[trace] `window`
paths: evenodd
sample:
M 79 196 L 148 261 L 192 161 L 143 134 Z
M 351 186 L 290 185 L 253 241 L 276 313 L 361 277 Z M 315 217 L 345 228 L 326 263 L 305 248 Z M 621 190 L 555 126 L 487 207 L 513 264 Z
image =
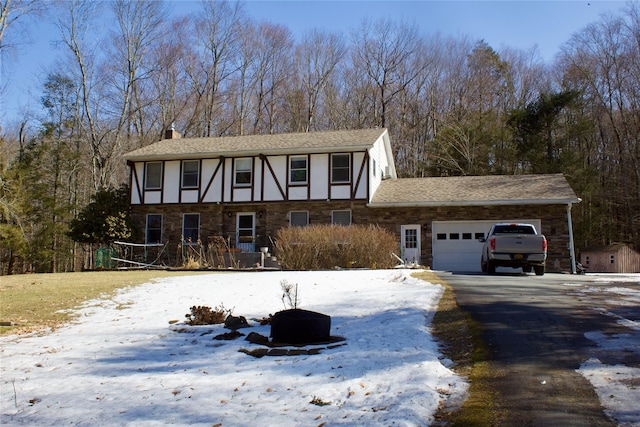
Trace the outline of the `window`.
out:
M 289 214 L 290 225 L 293 226 L 307 226 L 309 223 L 309 216 L 308 211 L 291 211 Z
M 476 240 L 480 239 L 484 239 L 484 233 L 475 233 L 475 238 Z
M 471 240 L 472 238 L 472 233 L 463 233 L 462 236 L 463 239 L 466 240 Z
M 196 244 L 199 239 L 199 224 L 200 214 L 183 214 L 183 228 L 182 232 L 183 240 L 188 244 Z
M 346 183 L 350 182 L 350 154 L 333 154 L 331 157 L 331 183 Z
M 610 256 L 610 264 L 615 264 L 615 257 L 612 253 Z
M 373 176 L 376 177 L 377 165 L 376 159 L 373 159 L 372 172 Z
M 186 160 L 182 162 L 182 188 L 197 188 L 199 183 L 199 160 Z
M 235 186 L 250 186 L 252 181 L 252 159 L 248 158 L 244 158 L 240 159 L 235 159 Z
M 336 211 L 332 211 L 332 224 L 337 225 L 350 225 L 351 223 L 351 211 L 349 210 L 334 210 Z
M 162 242 L 162 215 L 158 214 L 147 214 L 146 219 L 146 244 L 154 244 Z
M 417 229 L 413 228 L 409 229 L 405 229 L 405 248 L 410 249 L 415 249 L 418 247 L 417 240 Z
M 459 240 L 460 238 L 459 233 L 450 233 L 449 238 L 451 240 Z
M 290 183 L 297 184 L 303 184 L 307 183 L 307 156 L 295 156 L 290 158 Z
M 162 181 L 162 162 L 151 162 L 145 164 L 145 189 L 160 189 Z
M 436 239 L 439 240 L 446 240 L 447 236 L 447 234 L 445 233 L 437 233 Z

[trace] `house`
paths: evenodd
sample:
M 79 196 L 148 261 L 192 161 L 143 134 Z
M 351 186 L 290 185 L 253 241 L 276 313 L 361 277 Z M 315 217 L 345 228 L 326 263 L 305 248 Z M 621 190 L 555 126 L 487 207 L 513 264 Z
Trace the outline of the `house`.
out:
M 539 175 L 454 177 L 399 179 L 396 173 L 388 130 L 383 128 L 339 131 L 207 138 L 182 138 L 174 131 L 168 131 L 166 139 L 126 154 L 130 172 L 131 203 L 133 214 L 145 231 L 146 243 L 207 240 L 216 236 L 228 238 L 232 245 L 245 252 L 252 252 L 263 246 L 271 246 L 271 239 L 280 227 L 313 224 L 378 224 L 397 234 L 399 243 L 399 254 L 404 260 L 418 262 L 436 269 L 458 271 L 480 271 L 480 237 L 484 236 L 493 222 L 518 221 L 533 222 L 547 237 L 549 242 L 547 271 L 574 269 L 571 205 L 580 201 L 561 174 Z
M 613 243 L 604 247 L 588 249 L 581 251 L 580 261 L 586 272 L 611 273 L 640 273 L 640 254 L 631 247 L 631 245 L 623 243 Z

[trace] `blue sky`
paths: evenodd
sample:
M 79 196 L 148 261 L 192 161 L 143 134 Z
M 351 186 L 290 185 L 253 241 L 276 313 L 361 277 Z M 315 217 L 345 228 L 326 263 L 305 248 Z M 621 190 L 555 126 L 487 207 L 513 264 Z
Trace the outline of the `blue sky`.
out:
M 496 50 L 506 47 L 529 49 L 536 46 L 545 62 L 551 63 L 560 46 L 568 40 L 572 34 L 589 24 L 599 20 L 602 13 L 619 13 L 625 2 L 596 0 L 550 1 L 433 1 L 422 0 L 406 1 L 339 1 L 335 0 L 315 1 L 253 1 L 245 1 L 247 12 L 252 18 L 281 24 L 289 28 L 296 37 L 313 28 L 342 32 L 346 36 L 366 18 L 374 21 L 384 18 L 416 24 L 424 35 L 439 33 L 452 36 L 467 35 L 475 39 L 483 39 Z M 56 56 L 58 50 L 51 44 L 57 37 L 56 27 L 41 19 L 37 24 L 30 25 L 32 42 L 19 50 L 16 55 L 3 58 L 0 70 L 0 84 L 6 88 L 0 103 L 0 126 L 8 126 L 20 116 L 20 111 L 26 108 L 34 109 L 38 106 L 43 78 Z M 200 5 L 198 1 L 177 0 L 169 1 L 175 15 L 183 15 L 197 9 Z

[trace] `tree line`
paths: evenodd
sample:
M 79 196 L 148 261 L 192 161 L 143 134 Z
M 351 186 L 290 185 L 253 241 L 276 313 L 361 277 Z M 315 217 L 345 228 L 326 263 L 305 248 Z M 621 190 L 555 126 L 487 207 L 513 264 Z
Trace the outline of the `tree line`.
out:
M 10 41 L 31 18 L 52 19 L 58 31 L 58 57 L 46 75 L 38 101 L 42 112 L 36 115 L 26 112 L 20 122 L 0 130 L 0 264 L 2 272 L 74 270 L 83 264 L 77 239 L 68 232 L 74 218 L 103 191 L 118 191 L 128 179 L 123 153 L 160 140 L 165 130 L 173 126 L 187 138 L 383 127 L 389 128 L 398 174 L 403 177 L 500 174 L 564 173 L 582 202 L 572 208 L 577 250 L 625 240 L 640 250 L 640 4 L 635 1 L 578 31 L 564 43 L 552 64 L 545 64 L 536 49 L 493 48 L 484 41 L 463 36 L 423 35 L 415 24 L 384 19 L 357 23 L 347 34 L 310 29 L 296 41 L 288 27 L 250 18 L 242 2 L 203 0 L 197 13 L 183 16 L 172 15 L 164 2 L 117 0 L 111 2 L 0 0 L 0 54 L 7 55 L 21 48 Z

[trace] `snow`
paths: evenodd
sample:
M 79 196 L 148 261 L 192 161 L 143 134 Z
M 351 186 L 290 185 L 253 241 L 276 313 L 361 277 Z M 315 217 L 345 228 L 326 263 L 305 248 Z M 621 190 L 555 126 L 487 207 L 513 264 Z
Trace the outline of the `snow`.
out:
M 629 332 L 617 334 L 606 334 L 600 331 L 586 332 L 585 337 L 598 345 L 592 352 L 594 356 L 585 361 L 577 371 L 592 383 L 606 414 L 615 421 L 619 427 L 640 426 L 640 372 L 640 312 L 637 307 L 640 302 L 640 274 L 619 275 L 615 274 L 602 275 L 593 275 L 593 279 L 588 286 L 579 291 L 579 295 L 587 298 L 591 295 L 597 295 L 602 298 L 602 303 L 593 305 L 593 310 L 616 319 L 617 324 L 626 328 Z M 622 363 L 613 363 L 616 359 L 629 360 L 626 365 Z M 636 287 L 634 288 L 619 286 L 625 283 Z
M 430 425 L 438 406 L 455 407 L 466 399 L 468 383 L 449 369 L 451 362 L 442 358 L 429 328 L 443 288 L 411 277 L 411 270 L 354 270 L 315 272 L 235 272 L 162 279 L 122 291 L 113 298 L 90 301 L 78 311 L 77 321 L 45 335 L 0 337 L 0 425 L 133 425 L 137 426 L 176 425 L 236 426 L 255 425 Z M 596 295 L 603 304 L 594 303 L 593 310 L 613 318 L 629 332 L 611 335 L 595 330 L 584 335 L 597 345 L 578 371 L 592 383 L 607 414 L 621 426 L 640 426 L 640 367 L 640 321 L 637 309 L 640 298 L 640 275 L 595 275 L 588 283 L 567 283 L 581 299 Z M 335 348 L 319 345 L 304 348 L 322 348 L 319 354 L 254 358 L 237 350 L 260 348 L 240 338 L 232 341 L 214 340 L 214 336 L 228 331 L 220 325 L 192 326 L 184 323 L 192 305 L 233 307 L 233 315 L 259 319 L 283 309 L 281 282 L 299 285 L 299 307 L 332 316 L 331 334 L 346 338 Z M 271 328 L 250 320 L 252 328 L 239 330 L 246 334 L 252 331 L 268 336 Z
M 447 367 L 428 328 L 444 288 L 411 277 L 408 270 L 365 270 L 318 272 L 245 272 L 210 274 L 163 279 L 124 290 L 110 300 L 93 300 L 80 309 L 77 321 L 43 336 L 9 336 L 1 338 L 1 425 L 207 425 L 240 426 L 251 425 L 425 425 L 433 422 L 434 413 L 440 405 L 457 406 L 466 398 L 468 383 Z M 227 331 L 222 325 L 192 326 L 184 323 L 192 305 L 233 307 L 233 315 L 249 318 L 252 328 L 239 330 L 246 334 L 252 331 L 268 336 L 271 328 L 253 321 L 283 309 L 281 281 L 299 285 L 299 308 L 321 312 L 332 317 L 331 335 L 346 338 L 335 347 L 322 346 L 319 354 L 255 358 L 237 350 L 260 348 L 242 339 L 223 341 L 212 338 Z

